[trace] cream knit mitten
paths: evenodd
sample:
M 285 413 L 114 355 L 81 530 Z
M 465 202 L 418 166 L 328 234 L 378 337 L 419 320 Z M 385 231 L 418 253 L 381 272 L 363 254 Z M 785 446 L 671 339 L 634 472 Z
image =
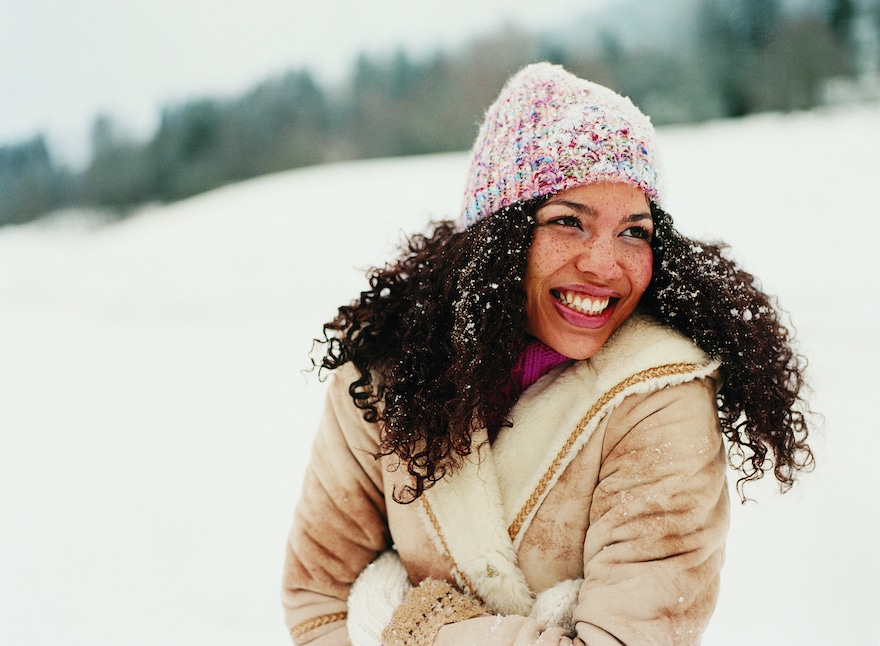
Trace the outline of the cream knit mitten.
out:
M 561 582 L 537 595 L 529 616 L 547 626 L 555 626 L 567 630 L 570 634 L 574 634 L 573 612 L 577 605 L 579 591 L 584 579 L 569 579 Z
M 348 607 L 347 627 L 353 646 L 380 646 L 382 642 L 382 632 L 391 620 L 392 613 L 403 601 L 408 591 L 412 588 L 407 573 L 396 552 L 388 550 L 375 559 L 359 576 L 351 588 L 347 603 Z

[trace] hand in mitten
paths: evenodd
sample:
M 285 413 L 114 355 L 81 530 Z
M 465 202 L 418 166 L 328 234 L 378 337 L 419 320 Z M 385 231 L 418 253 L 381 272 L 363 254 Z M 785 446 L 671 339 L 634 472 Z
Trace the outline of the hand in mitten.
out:
M 382 642 L 382 630 L 391 622 L 392 613 L 404 600 L 408 591 L 412 589 L 407 573 L 396 552 L 392 550 L 384 552 L 365 568 L 352 586 L 347 603 L 348 607 L 347 628 L 353 646 L 380 646 Z
M 430 646 L 434 641 L 436 634 L 444 625 L 491 614 L 479 601 L 461 592 L 448 583 L 434 579 L 426 579 L 417 587 L 409 591 L 404 601 L 393 613 L 391 621 L 382 633 L 384 646 Z
M 578 594 L 584 579 L 569 579 L 561 582 L 537 595 L 529 616 L 547 626 L 555 626 L 567 630 L 570 634 L 574 634 L 574 628 L 573 613 L 578 601 Z

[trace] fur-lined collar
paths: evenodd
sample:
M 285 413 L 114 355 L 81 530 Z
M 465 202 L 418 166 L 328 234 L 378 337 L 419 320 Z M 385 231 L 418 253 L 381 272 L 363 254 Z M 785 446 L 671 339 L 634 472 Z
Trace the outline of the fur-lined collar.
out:
M 590 438 L 602 419 L 626 397 L 707 376 L 719 368 L 690 340 L 644 316 L 633 315 L 592 359 L 560 365 L 536 382 L 525 392 L 510 413 L 514 428 L 503 430 L 491 447 L 485 429 L 474 434 L 472 454 L 465 459 L 462 468 L 435 484 L 422 495 L 421 503 L 428 531 L 438 548 L 452 557 L 457 582 L 483 601 L 493 612 L 528 615 L 534 598 L 517 563 L 517 553 L 524 534 L 539 506 L 565 469 Z

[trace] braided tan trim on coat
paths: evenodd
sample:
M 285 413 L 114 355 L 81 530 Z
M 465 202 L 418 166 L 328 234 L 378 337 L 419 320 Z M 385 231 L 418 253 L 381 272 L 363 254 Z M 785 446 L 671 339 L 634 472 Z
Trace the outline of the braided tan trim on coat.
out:
M 513 541 L 522 528 L 525 521 L 544 494 L 554 476 L 581 434 L 596 414 L 606 405 L 623 391 L 635 385 L 654 379 L 684 374 L 697 370 L 701 366 L 691 363 L 675 363 L 649 369 L 631 376 L 620 382 L 602 395 L 593 405 L 569 437 L 554 459 L 550 467 L 544 474 L 523 507 L 514 519 L 510 526 L 508 532 L 510 537 Z
M 467 590 L 474 598 L 480 598 L 473 586 L 456 562 L 441 530 L 440 525 L 431 507 L 426 498 L 423 495 L 421 498 L 425 511 L 440 541 L 445 552 L 453 562 L 453 566 Z
M 294 637 L 298 637 L 320 627 L 339 621 L 344 621 L 347 617 L 347 612 L 339 612 L 315 617 L 296 625 L 290 630 L 290 634 Z

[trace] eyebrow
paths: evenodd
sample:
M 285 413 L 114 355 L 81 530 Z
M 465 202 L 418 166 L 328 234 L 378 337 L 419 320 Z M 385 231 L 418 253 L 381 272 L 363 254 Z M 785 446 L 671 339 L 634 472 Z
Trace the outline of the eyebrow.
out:
M 546 202 L 540 209 L 551 206 L 558 205 L 570 208 L 581 214 L 591 217 L 598 217 L 598 211 L 591 206 L 586 204 L 559 199 Z M 646 219 L 653 221 L 653 216 L 648 212 L 640 212 L 629 215 L 622 219 L 623 222 L 634 223 Z
M 637 222 L 645 219 L 649 220 L 653 222 L 653 216 L 649 213 L 636 213 L 624 218 L 623 221 L 631 223 Z

